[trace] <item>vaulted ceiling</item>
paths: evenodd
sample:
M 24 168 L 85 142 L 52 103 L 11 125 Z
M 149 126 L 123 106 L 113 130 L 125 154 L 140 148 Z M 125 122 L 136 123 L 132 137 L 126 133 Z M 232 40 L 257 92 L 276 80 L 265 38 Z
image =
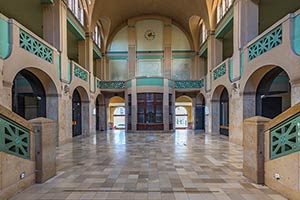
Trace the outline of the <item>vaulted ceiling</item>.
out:
M 192 32 L 196 30 L 196 28 L 192 26 L 197 26 L 202 18 L 209 27 L 213 22 L 213 16 L 212 11 L 216 7 L 216 3 L 221 0 L 108 0 L 86 0 L 85 3 L 87 10 L 89 10 L 89 20 L 92 28 L 98 19 L 102 22 L 104 26 L 105 38 L 109 37 L 108 35 L 112 33 L 121 25 L 127 22 L 128 19 L 141 16 L 148 15 L 155 15 L 162 16 L 170 18 L 183 28 L 188 33 L 193 37 L 194 33 Z
M 94 21 L 102 17 L 108 17 L 111 22 L 111 31 L 113 31 L 116 27 L 125 22 L 127 19 L 143 15 L 159 15 L 171 18 L 185 28 L 185 30 L 189 30 L 189 21 L 190 17 L 194 15 L 198 15 L 203 18 L 206 18 L 208 14 L 206 5 L 205 0 L 108 0 L 95 0 L 92 19 Z

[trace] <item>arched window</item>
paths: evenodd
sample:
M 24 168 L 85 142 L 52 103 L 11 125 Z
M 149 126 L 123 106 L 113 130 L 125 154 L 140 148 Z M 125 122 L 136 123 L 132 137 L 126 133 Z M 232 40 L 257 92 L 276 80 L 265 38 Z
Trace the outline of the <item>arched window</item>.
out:
M 69 8 L 82 25 L 84 25 L 84 14 L 83 7 L 80 1 L 78 0 L 68 0 L 68 6 Z
M 233 1 L 234 0 L 222 0 L 217 8 L 217 24 L 220 21 L 232 5 Z
M 96 45 L 100 48 L 101 48 L 101 39 L 100 30 L 100 26 L 97 24 L 94 29 L 93 35 L 93 39 Z
M 208 36 L 208 32 L 204 23 L 203 21 L 201 27 L 200 43 L 201 44 L 203 44 L 206 40 Z

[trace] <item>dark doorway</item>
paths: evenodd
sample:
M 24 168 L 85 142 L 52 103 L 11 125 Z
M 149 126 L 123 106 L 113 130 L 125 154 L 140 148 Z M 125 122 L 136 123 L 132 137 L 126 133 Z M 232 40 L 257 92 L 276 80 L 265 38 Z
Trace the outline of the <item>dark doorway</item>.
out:
M 229 98 L 227 90 L 224 88 L 221 94 L 220 101 L 220 134 L 228 136 L 229 134 Z
M 291 106 L 291 100 L 289 78 L 285 71 L 279 67 L 276 67 L 269 72 L 263 77 L 258 86 L 256 94 L 256 115 L 266 117 L 271 119 L 275 117 L 280 114 Z
M 16 76 L 13 83 L 12 92 L 12 105 L 13 111 L 24 118 L 28 120 L 40 117 L 46 117 L 46 97 L 44 88 L 42 84 L 38 78 L 34 74 L 27 70 L 21 70 Z
M 100 121 L 100 107 L 98 97 L 96 100 L 96 131 L 100 131 L 100 123 L 99 125 Z
M 81 116 L 82 111 L 82 107 L 81 98 L 79 93 L 76 88 L 73 94 L 72 101 L 72 125 L 73 137 L 77 136 L 82 134 L 82 114 Z
M 195 129 L 198 130 L 205 130 L 205 106 L 203 105 L 196 105 L 195 112 Z

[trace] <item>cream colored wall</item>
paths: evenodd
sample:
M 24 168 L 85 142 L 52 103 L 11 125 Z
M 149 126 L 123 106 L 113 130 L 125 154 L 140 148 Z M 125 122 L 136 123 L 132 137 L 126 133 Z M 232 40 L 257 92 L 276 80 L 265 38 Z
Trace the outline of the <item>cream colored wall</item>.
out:
M 128 51 L 128 28 L 129 27 L 125 26 L 118 32 L 117 33 L 114 37 L 110 45 L 109 51 Z
M 162 51 L 163 49 L 163 41 L 164 25 L 162 21 L 158 20 L 152 20 L 148 19 L 150 20 L 142 20 L 137 22 L 135 26 L 136 28 L 137 52 L 138 51 Z M 150 30 L 154 32 L 156 37 L 152 40 L 147 40 L 145 37 L 145 33 Z
M 191 50 L 191 47 L 187 38 L 185 34 L 181 29 L 174 25 L 172 25 L 172 50 Z

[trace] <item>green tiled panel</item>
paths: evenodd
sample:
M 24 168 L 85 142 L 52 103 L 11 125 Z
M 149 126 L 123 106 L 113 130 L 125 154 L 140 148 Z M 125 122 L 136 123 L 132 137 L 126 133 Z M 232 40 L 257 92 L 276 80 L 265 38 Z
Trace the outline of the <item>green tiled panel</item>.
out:
M 138 78 L 136 81 L 136 85 L 139 86 L 162 86 L 163 88 L 164 84 L 164 79 L 162 78 Z
M 5 20 L 1 18 L 0 19 L 0 58 L 6 59 L 10 54 L 11 47 L 10 42 L 10 38 L 9 23 Z
M 293 39 L 293 45 L 295 53 L 300 56 L 300 14 L 296 16 L 294 20 L 294 31 L 293 36 L 294 34 Z

